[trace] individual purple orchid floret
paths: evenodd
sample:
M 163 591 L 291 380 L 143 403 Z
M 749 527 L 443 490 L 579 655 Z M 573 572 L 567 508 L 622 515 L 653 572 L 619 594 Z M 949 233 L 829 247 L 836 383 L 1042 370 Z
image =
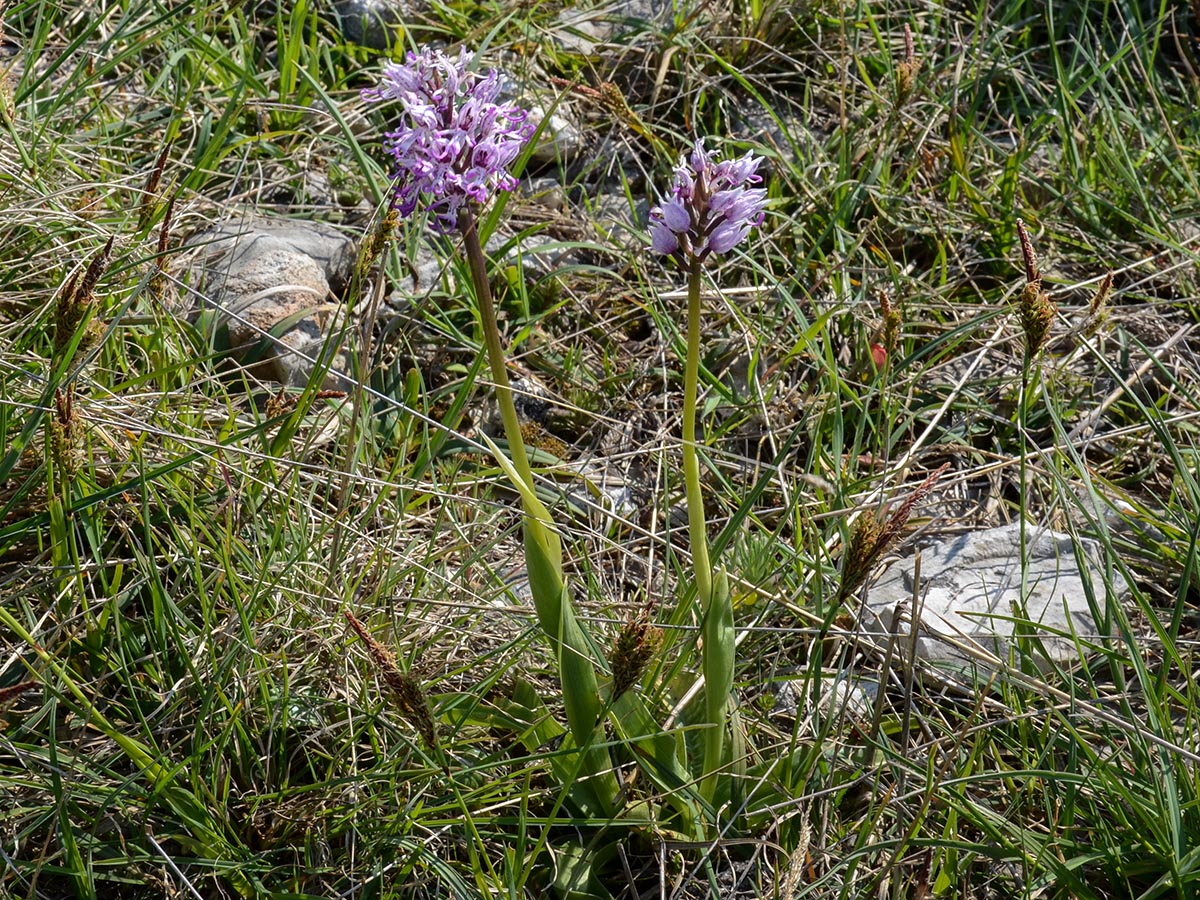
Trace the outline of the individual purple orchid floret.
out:
M 714 162 L 715 151 L 706 151 L 700 138 L 686 161 L 676 169 L 671 190 L 650 213 L 650 234 L 652 247 L 657 253 L 673 256 L 683 265 L 704 260 L 710 253 L 725 254 L 743 240 L 751 228 L 761 224 L 766 197 L 765 189 L 749 187 L 762 181 L 757 171 L 762 159 L 749 153 L 740 159 Z
M 408 53 L 404 64 L 390 63 L 385 66 L 381 85 L 361 91 L 364 100 L 373 102 L 395 100 L 403 107 L 400 126 L 384 135 L 384 148 L 395 158 L 394 204 L 402 216 L 409 216 L 417 209 L 423 194 L 430 198 L 427 207 L 434 217 L 430 227 L 445 235 L 458 226 L 460 212 L 468 203 L 485 203 L 495 192 L 512 190 L 518 182 L 508 171 L 535 129 L 524 110 L 513 104 L 498 104 L 499 76 L 494 69 L 483 76 L 469 69 L 473 57 L 463 49 L 456 60 L 439 50 L 429 49 Z

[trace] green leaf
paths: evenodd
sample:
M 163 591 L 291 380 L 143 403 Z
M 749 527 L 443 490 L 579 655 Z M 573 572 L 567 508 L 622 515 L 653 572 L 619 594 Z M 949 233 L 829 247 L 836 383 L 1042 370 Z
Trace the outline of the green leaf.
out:
M 660 789 L 679 817 L 676 829 L 692 840 L 703 840 L 705 836 L 700 824 L 703 819 L 700 813 L 699 800 L 693 786 L 694 778 L 687 769 L 685 744 L 682 731 L 666 731 L 648 710 L 642 697 L 630 690 L 617 698 L 610 711 L 610 721 L 616 734 L 627 743 L 637 760 L 641 769 L 655 786 Z
M 599 880 L 594 869 L 595 853 L 582 846 L 574 843 L 565 843 L 557 849 L 555 857 L 556 868 L 553 891 L 565 900 L 611 900 L 612 895 Z
M 709 801 L 715 796 L 716 782 L 715 775 L 724 763 L 724 738 L 727 727 L 727 713 L 734 675 L 736 648 L 732 603 L 728 577 L 724 569 L 715 572 L 713 598 L 702 625 L 704 640 L 702 652 L 702 665 L 705 678 L 705 694 L 706 728 L 704 736 L 704 779 L 702 783 L 702 793 Z

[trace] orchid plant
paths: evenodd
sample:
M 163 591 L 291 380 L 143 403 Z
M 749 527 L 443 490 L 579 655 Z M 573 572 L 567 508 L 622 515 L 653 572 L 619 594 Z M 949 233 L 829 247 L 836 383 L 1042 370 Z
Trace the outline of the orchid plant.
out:
M 683 468 L 687 505 L 689 538 L 697 596 L 700 602 L 705 708 L 705 720 L 702 795 L 710 801 L 714 795 L 717 771 L 722 766 L 728 703 L 733 685 L 735 654 L 735 632 L 728 578 L 722 570 L 714 571 L 710 561 L 696 438 L 696 424 L 703 268 L 708 257 L 730 252 L 763 220 L 766 190 L 755 186 L 762 181 L 757 172 L 762 159 L 749 154 L 737 160 L 715 162 L 715 151 L 707 151 L 701 138 L 675 172 L 672 188 L 650 212 L 651 247 L 657 252 L 672 257 L 688 277 L 688 318 L 682 429 Z
M 702 275 L 707 258 L 732 251 L 762 219 L 766 192 L 757 186 L 760 160 L 752 155 L 720 163 L 700 140 L 676 172 L 671 190 L 651 212 L 651 248 L 674 259 L 690 279 L 683 436 L 683 453 L 690 540 L 703 635 L 704 747 L 701 767 L 688 766 L 684 737 L 655 721 L 636 685 L 660 646 L 661 635 L 644 614 L 629 621 L 614 645 L 607 683 L 601 689 L 602 658 L 579 620 L 564 576 L 561 541 L 549 512 L 538 496 L 513 399 L 477 224 L 480 209 L 499 193 L 512 190 L 518 183 L 511 170 L 534 132 L 526 112 L 514 104 L 498 102 L 498 74 L 476 72 L 465 50 L 455 58 L 429 48 L 385 67 L 381 84 L 362 92 L 368 102 L 394 101 L 400 106 L 396 127 L 385 134 L 384 147 L 394 161 L 393 207 L 403 217 L 424 209 L 434 232 L 461 236 L 479 313 L 479 320 L 508 446 L 508 454 L 489 441 L 491 451 L 522 499 L 526 566 L 539 624 L 556 655 L 567 729 L 554 725 L 532 687 L 518 685 L 511 710 L 523 711 L 529 748 L 563 737 L 569 743 L 550 761 L 577 815 L 646 823 L 663 818 L 645 803 L 627 803 L 613 763 L 621 743 L 630 748 L 620 761 L 635 761 L 675 811 L 672 827 L 688 839 L 710 836 L 717 821 L 717 775 L 725 763 L 724 745 L 734 670 L 734 630 L 728 578 L 710 564 L 695 435 Z M 619 740 L 614 745 L 605 737 L 606 722 Z
M 438 234 L 460 233 L 479 312 L 480 324 L 509 451 L 507 457 L 492 443 L 492 452 L 520 494 L 524 510 L 524 545 L 528 574 L 539 622 L 554 649 L 558 662 L 566 717 L 575 746 L 581 750 L 579 805 L 585 812 L 612 815 L 619 789 L 600 726 L 603 716 L 593 645 L 579 625 L 563 575 L 561 541 L 546 506 L 538 499 L 509 380 L 477 220 L 477 210 L 500 192 L 513 190 L 518 181 L 509 170 L 534 132 L 526 112 L 514 104 L 498 103 L 499 83 L 495 70 L 483 75 L 471 69 L 472 57 L 463 49 L 456 58 L 429 48 L 407 54 L 406 62 L 386 65 L 381 85 L 363 91 L 365 101 L 396 101 L 400 107 L 398 126 L 385 134 L 384 146 L 395 162 L 393 204 L 401 216 L 410 216 L 421 207 L 431 215 L 430 226 Z

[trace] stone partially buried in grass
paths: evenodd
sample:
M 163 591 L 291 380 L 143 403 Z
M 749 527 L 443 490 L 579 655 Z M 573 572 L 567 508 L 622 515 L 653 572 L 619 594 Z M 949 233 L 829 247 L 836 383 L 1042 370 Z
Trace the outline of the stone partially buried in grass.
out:
M 610 43 L 623 44 L 639 34 L 657 36 L 668 29 L 676 7 L 668 0 L 615 0 L 615 2 L 596 4 L 567 4 L 551 27 L 549 34 L 564 49 L 588 55 L 594 54 Z
M 403 25 L 406 18 L 412 16 L 414 5 L 404 0 L 338 0 L 332 5 L 336 22 L 345 40 L 379 50 L 383 50 L 402 40 L 404 35 Z
M 191 285 L 196 289 L 196 315 L 211 309 L 218 328 L 225 330 L 231 355 L 259 377 L 297 386 L 306 384 L 315 367 L 311 361 L 322 354 L 341 303 L 336 294 L 345 288 L 355 257 L 354 241 L 333 228 L 318 222 L 270 219 L 247 214 L 191 236 L 186 243 L 197 250 L 192 265 Z M 326 376 L 324 387 L 337 387 L 339 380 L 333 370 Z
M 915 650 L 916 658 L 950 669 L 989 669 L 985 662 L 954 644 L 977 647 L 1010 663 L 1015 623 L 1021 626 L 1021 634 L 1029 634 L 1032 657 L 1041 669 L 1052 663 L 1068 666 L 1079 660 L 1079 647 L 1097 643 L 1100 630 L 1094 615 L 1104 616 L 1108 602 L 1118 602 L 1129 590 L 1123 578 L 1115 572 L 1112 577 L 1112 593 L 1106 593 L 1099 545 L 1094 540 L 1078 539 L 1078 547 L 1086 569 L 1079 568 L 1076 551 L 1077 538 L 1027 524 L 1026 564 L 1023 590 L 1019 522 L 1003 527 L 965 534 L 938 543 L 922 551 L 918 597 L 920 623 Z M 914 556 L 889 565 L 869 592 L 863 620 L 864 629 L 886 642 L 898 604 L 905 604 L 896 649 L 901 658 L 907 658 L 910 644 L 910 615 L 914 594 Z M 1089 602 L 1085 585 L 1091 583 L 1096 609 Z

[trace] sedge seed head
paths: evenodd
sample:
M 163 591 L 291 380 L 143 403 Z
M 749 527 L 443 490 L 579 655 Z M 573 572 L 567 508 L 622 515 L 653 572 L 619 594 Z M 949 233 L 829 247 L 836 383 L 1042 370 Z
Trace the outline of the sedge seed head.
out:
M 637 615 L 629 618 L 616 638 L 610 658 L 610 664 L 613 672 L 612 699 L 616 699 L 638 683 L 650 662 L 661 646 L 663 637 L 661 630 L 651 623 L 648 612 L 644 609 Z
M 1032 358 L 1044 345 L 1049 336 L 1056 314 L 1056 306 L 1042 289 L 1040 279 L 1025 284 L 1019 300 L 1019 312 L 1022 330 L 1024 335 L 1025 349 L 1027 355 Z
M 380 675 L 392 692 L 394 700 L 403 718 L 416 730 L 431 752 L 436 752 L 439 746 L 437 729 L 426 694 L 419 680 L 413 674 L 401 671 L 392 653 L 371 635 L 363 623 L 347 610 L 345 617 L 366 647 Z

